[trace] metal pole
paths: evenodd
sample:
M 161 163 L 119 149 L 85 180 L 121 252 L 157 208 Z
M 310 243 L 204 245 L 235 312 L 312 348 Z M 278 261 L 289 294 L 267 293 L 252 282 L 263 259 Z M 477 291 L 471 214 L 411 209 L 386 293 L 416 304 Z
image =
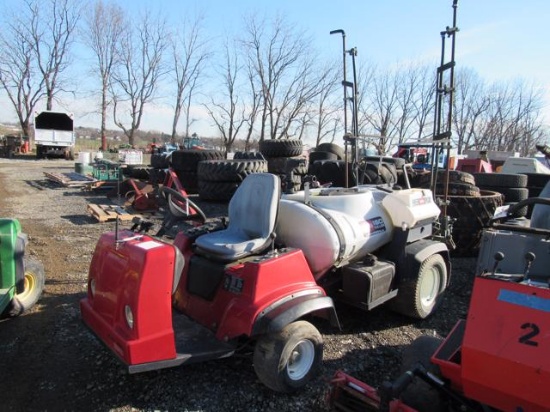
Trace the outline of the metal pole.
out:
M 346 61 L 346 44 L 345 40 L 346 36 L 344 30 L 340 29 L 330 31 L 330 35 L 339 33 L 342 35 L 343 53 L 343 83 L 346 83 L 347 79 Z M 347 132 L 347 88 L 348 87 L 344 86 L 344 134 L 348 133 Z

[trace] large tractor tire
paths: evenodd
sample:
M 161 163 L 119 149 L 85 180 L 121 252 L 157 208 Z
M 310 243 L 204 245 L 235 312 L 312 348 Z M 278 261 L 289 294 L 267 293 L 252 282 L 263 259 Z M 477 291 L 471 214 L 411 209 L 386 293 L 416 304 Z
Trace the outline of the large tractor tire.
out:
M 297 139 L 271 139 L 267 140 L 263 140 L 259 142 L 259 149 L 262 154 L 266 157 L 292 157 L 301 155 L 303 151 L 303 144 L 301 140 Z
M 338 160 L 338 156 L 336 154 L 328 152 L 315 151 L 311 151 L 309 154 L 309 161 L 310 167 L 315 161 L 332 160 Z
M 494 188 L 498 187 L 505 188 L 509 187 L 522 188 L 527 186 L 528 180 L 527 175 L 523 174 L 516 174 L 494 173 L 475 173 L 473 175 L 475 179 L 476 185 L 482 188 L 488 187 L 492 187 Z
M 285 174 L 292 173 L 295 175 L 306 175 L 308 171 L 308 162 L 306 158 L 301 156 L 299 157 L 277 157 L 267 158 L 268 173 L 279 174 Z
M 437 195 L 444 196 L 446 187 L 447 186 L 447 195 L 454 196 L 470 196 L 475 197 L 480 196 L 480 189 L 476 186 L 472 186 L 471 184 L 463 183 L 450 183 L 446 185 L 443 183 L 437 183 L 435 189 L 435 194 Z M 429 185 L 424 185 L 423 188 L 429 188 Z
M 437 180 L 436 178 L 437 183 L 443 183 L 443 184 L 447 182 L 447 176 L 448 174 L 448 178 L 449 184 L 454 183 L 466 184 L 472 186 L 476 186 L 476 181 L 473 175 L 469 173 L 461 171 L 453 170 L 449 170 L 447 174 L 447 171 L 448 170 L 439 170 L 437 174 Z
M 401 280 L 397 296 L 389 302 L 391 309 L 401 314 L 418 319 L 424 319 L 431 315 L 440 303 L 442 294 L 445 290 L 448 282 L 448 274 L 446 262 L 440 254 L 434 254 L 423 261 L 419 266 L 417 271 L 412 269 L 411 274 L 417 274 L 417 276 L 409 276 Z
M 10 305 L 9 312 L 10 316 L 19 316 L 34 306 L 42 294 L 45 282 L 45 274 L 43 266 L 40 262 L 29 257 L 25 257 L 24 260 L 24 290 L 20 293 L 15 295 L 12 300 Z
M 198 164 L 200 161 L 209 160 L 218 160 L 225 159 L 223 152 L 216 150 L 210 150 L 190 149 L 188 150 L 179 150 L 172 152 L 172 167 L 177 172 L 192 172 L 196 173 Z
M 197 173 L 199 181 L 230 182 L 242 182 L 249 174 L 260 173 L 264 173 L 268 171 L 268 166 L 267 161 L 255 159 L 257 160 L 233 159 L 235 160 L 219 160 L 201 161 L 198 165 Z
M 313 150 L 316 152 L 327 152 L 336 155 L 338 161 L 339 160 L 344 160 L 345 158 L 345 153 L 344 149 L 340 146 L 336 144 L 332 143 L 321 143 Z
M 400 395 L 405 404 L 415 409 L 420 412 L 441 412 L 449 410 L 445 400 L 440 391 L 419 378 L 415 378 Z M 431 362 L 431 358 L 443 340 L 439 338 L 430 336 L 421 336 L 404 349 L 402 359 L 401 374 L 411 371 L 417 364 L 421 364 L 428 372 L 438 378 L 442 377 L 439 367 Z
M 479 251 L 480 243 L 483 229 L 488 226 L 494 214 L 496 208 L 503 205 L 503 195 L 497 192 L 480 190 L 479 196 L 448 196 L 449 203 L 446 208 L 448 215 L 456 220 L 453 225 L 452 236 L 457 248 L 451 253 L 456 256 L 476 256 Z M 437 198 L 442 198 L 438 194 Z
M 230 200 L 239 186 L 239 182 L 222 182 L 206 181 L 198 180 L 198 192 L 200 199 L 208 201 L 214 201 L 225 202 Z
M 274 391 L 286 393 L 292 393 L 304 387 L 317 373 L 321 366 L 323 355 L 323 342 L 321 334 L 313 325 L 305 321 L 296 321 L 285 326 L 281 331 L 262 336 L 256 343 L 253 358 L 255 372 L 262 383 Z

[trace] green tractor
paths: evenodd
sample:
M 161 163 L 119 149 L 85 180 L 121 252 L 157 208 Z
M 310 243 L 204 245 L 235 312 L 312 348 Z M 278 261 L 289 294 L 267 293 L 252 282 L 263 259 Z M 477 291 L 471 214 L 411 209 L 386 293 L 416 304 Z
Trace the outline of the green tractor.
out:
M 24 255 L 27 242 L 27 235 L 21 232 L 21 226 L 19 220 L 0 218 L 0 314 L 7 313 L 12 316 L 18 316 L 28 310 L 38 301 L 44 288 L 45 276 L 43 265 L 39 262 Z

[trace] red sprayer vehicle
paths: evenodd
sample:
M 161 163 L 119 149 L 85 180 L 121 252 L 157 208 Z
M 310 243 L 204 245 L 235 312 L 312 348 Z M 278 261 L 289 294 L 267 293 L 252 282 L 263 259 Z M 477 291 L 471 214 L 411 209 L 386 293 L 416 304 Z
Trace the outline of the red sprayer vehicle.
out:
M 475 280 L 467 320 L 459 320 L 444 342 L 434 337 L 423 336 L 414 341 L 403 353 L 403 374 L 394 382 L 385 384 L 377 390 L 340 371 L 334 378 L 329 399 L 334 410 L 349 411 L 383 410 L 396 411 L 487 411 L 491 410 L 537 412 L 550 411 L 550 355 L 550 297 L 548 240 L 550 236 L 550 198 L 533 198 L 519 202 L 484 232 L 477 264 Z M 535 203 L 531 221 L 513 218 L 514 212 Z M 544 190 L 550 195 L 550 187 Z
M 254 344 L 253 366 L 261 381 L 275 391 L 292 392 L 302 387 L 315 375 L 322 360 L 323 350 L 322 336 L 309 319 L 318 316 L 339 325 L 333 298 L 367 311 L 385 302 L 396 311 L 421 319 L 433 313 L 449 282 L 450 266 L 447 245 L 432 237 L 432 226 L 440 213 L 428 189 L 395 190 L 385 186 L 308 189 L 281 197 L 280 180 L 276 175 L 261 173 L 247 176 L 229 203 L 227 224 L 215 227 L 211 223 L 181 231 L 171 243 L 138 231 L 121 230 L 102 235 L 95 249 L 89 272 L 87 297 L 81 301 L 81 312 L 85 323 L 127 367 L 130 373 L 146 371 L 230 356 L 245 342 Z M 188 200 L 176 191 L 167 191 L 168 202 L 183 204 Z

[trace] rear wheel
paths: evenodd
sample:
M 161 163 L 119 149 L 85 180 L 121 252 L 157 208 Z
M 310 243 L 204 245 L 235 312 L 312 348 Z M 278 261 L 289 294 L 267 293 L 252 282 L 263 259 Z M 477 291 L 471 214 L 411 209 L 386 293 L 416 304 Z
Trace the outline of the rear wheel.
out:
M 31 258 L 25 258 L 24 263 L 25 268 L 24 281 L 24 290 L 20 293 L 14 296 L 11 303 L 10 314 L 12 316 L 18 316 L 33 307 L 40 297 L 43 291 L 45 280 L 45 275 L 43 265 L 39 262 Z
M 447 271 L 447 267 L 444 258 L 439 254 L 434 254 L 423 261 L 420 265 L 417 276 L 413 276 L 403 279 L 400 284 L 398 294 L 391 302 L 392 309 L 404 315 L 419 319 L 423 319 L 431 315 L 439 303 L 441 295 L 446 288 L 448 276 Z
M 321 366 L 323 354 L 323 344 L 322 337 L 316 328 L 307 321 L 296 321 L 284 327 L 281 331 L 263 336 L 259 339 L 256 345 L 253 358 L 255 372 L 262 383 L 274 391 L 287 393 L 294 392 L 305 386 L 315 375 Z

